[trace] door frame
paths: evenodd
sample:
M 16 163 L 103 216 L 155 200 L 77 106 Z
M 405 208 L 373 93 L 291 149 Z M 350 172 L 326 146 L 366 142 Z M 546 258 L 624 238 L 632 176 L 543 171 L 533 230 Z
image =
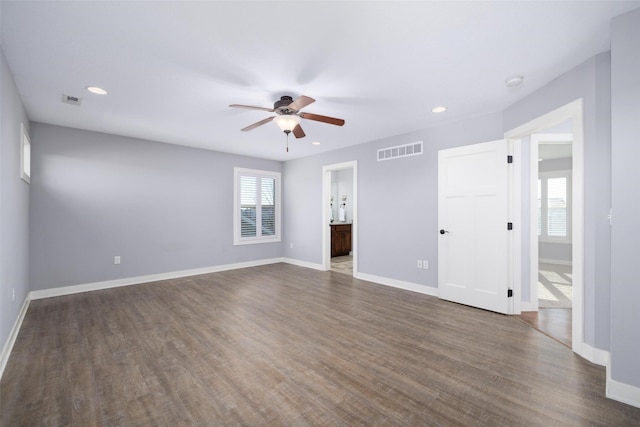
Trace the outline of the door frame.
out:
M 322 171 L 322 180 L 323 184 L 322 199 L 322 259 L 323 271 L 329 271 L 331 268 L 331 237 L 330 220 L 327 207 L 331 202 L 331 172 L 351 169 L 353 186 L 352 191 L 352 246 L 353 268 L 353 277 L 358 277 L 358 205 L 357 160 L 352 161 L 323 166 Z
M 572 152 L 572 192 L 573 200 L 572 223 L 572 288 L 573 292 L 572 311 L 572 350 L 580 355 L 584 355 L 584 195 L 584 138 L 583 99 L 580 98 L 513 129 L 505 133 L 505 138 L 512 140 L 519 147 L 523 138 L 550 128 L 567 120 L 571 120 L 573 137 Z M 515 245 L 516 258 L 522 260 L 522 245 Z M 520 296 L 517 300 L 521 300 L 521 283 L 516 282 L 515 294 Z M 535 227 L 529 226 L 529 236 Z M 523 218 L 520 211 L 515 218 Z M 521 211 L 521 204 L 517 204 L 516 208 Z M 537 228 L 535 228 L 535 236 L 537 242 Z M 520 268 L 520 277 L 523 272 Z
M 529 311 L 539 311 L 538 290 L 539 260 L 539 238 L 537 234 L 537 224 L 532 220 L 538 215 L 536 194 L 538 190 L 537 182 L 539 178 L 539 144 L 547 144 L 562 145 L 572 143 L 572 157 L 573 155 L 573 134 L 552 134 L 532 134 L 530 140 L 530 220 L 530 300 Z M 570 203 L 573 207 L 573 196 Z M 571 242 L 573 245 L 573 236 L 571 236 Z

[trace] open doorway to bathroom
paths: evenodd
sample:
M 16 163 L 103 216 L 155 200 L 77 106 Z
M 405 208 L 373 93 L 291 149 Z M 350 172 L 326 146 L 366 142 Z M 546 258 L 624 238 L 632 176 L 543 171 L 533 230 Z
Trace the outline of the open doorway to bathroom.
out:
M 331 230 L 331 270 L 342 273 L 353 275 L 353 240 L 352 236 L 353 218 L 353 209 L 352 205 L 353 197 L 353 175 L 351 169 L 331 170 L 330 226 Z
M 357 272 L 357 161 L 338 164 L 323 167 L 323 263 L 325 270 L 329 270 L 356 276 Z

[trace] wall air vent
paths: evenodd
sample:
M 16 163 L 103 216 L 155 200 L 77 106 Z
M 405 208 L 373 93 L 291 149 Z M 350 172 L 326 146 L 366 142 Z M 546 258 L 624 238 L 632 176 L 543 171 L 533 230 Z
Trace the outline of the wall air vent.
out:
M 62 97 L 62 102 L 67 104 L 79 106 L 81 105 L 82 99 L 77 97 L 72 96 L 63 94 Z
M 407 144 L 391 147 L 379 149 L 377 152 L 377 160 L 381 161 L 393 159 L 410 156 L 421 155 L 423 154 L 423 143 L 424 142 L 420 141 Z

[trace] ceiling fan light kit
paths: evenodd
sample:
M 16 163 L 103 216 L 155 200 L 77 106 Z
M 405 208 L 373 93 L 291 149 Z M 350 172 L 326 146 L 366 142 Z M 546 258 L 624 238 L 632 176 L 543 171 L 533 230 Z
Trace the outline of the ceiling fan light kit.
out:
M 283 132 L 287 133 L 293 131 L 296 126 L 300 124 L 300 117 L 292 114 L 287 114 L 289 115 L 284 115 L 276 116 L 273 120 L 279 127 Z
M 292 132 L 296 138 L 303 138 L 305 134 L 300 125 L 301 119 L 311 120 L 339 126 L 343 126 L 345 122 L 343 119 L 302 112 L 299 111 L 316 100 L 303 94 L 295 100 L 290 96 L 282 96 L 279 100 L 275 102 L 273 108 L 269 108 L 239 104 L 231 104 L 230 107 L 239 108 L 252 109 L 277 113 L 277 116 L 272 116 L 241 129 L 241 131 L 249 131 L 266 123 L 273 121 L 277 124 L 280 129 L 288 135 Z

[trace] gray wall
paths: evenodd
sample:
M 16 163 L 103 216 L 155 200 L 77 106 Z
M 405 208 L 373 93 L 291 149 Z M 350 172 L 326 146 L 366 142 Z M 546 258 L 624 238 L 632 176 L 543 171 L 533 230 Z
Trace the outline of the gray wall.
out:
M 437 152 L 442 149 L 499 139 L 503 136 L 501 114 L 495 113 L 469 119 L 461 123 L 446 125 L 387 138 L 306 158 L 286 162 L 284 166 L 285 201 L 297 201 L 286 205 L 284 256 L 318 264 L 322 263 L 322 166 L 356 160 L 358 164 L 358 218 L 353 218 L 358 231 L 358 272 L 437 288 L 437 178 Z M 377 149 L 423 140 L 424 155 L 377 162 Z M 427 270 L 417 269 L 416 264 L 417 259 L 429 260 L 431 268 Z M 289 248 L 289 242 L 294 243 L 294 248 Z
M 0 201 L 0 346 L 4 347 L 20 309 L 29 291 L 28 258 L 28 249 L 29 185 L 20 178 L 21 123 L 29 125 L 27 116 L 3 52 L 0 47 L 0 178 L 1 182 Z M 12 301 L 12 291 L 15 290 L 15 300 Z
M 611 197 L 610 164 L 611 149 L 610 126 L 611 121 L 610 108 L 610 53 L 603 53 L 592 58 L 549 83 L 549 84 L 504 111 L 504 131 L 508 131 L 580 98 L 584 100 L 584 204 L 584 251 L 585 255 L 584 312 L 585 321 L 584 330 L 585 342 L 594 347 L 605 350 L 609 348 L 609 322 L 610 318 L 609 293 L 610 259 L 609 255 L 610 229 L 608 218 Z M 523 254 L 523 266 L 528 262 L 529 234 L 522 232 Z M 522 196 L 525 201 L 529 199 L 529 188 L 523 184 L 528 181 L 528 169 L 524 166 Z M 523 228 L 529 224 L 529 208 L 523 204 Z M 529 164 L 528 155 L 529 151 L 528 146 L 523 146 L 523 166 Z M 523 288 L 530 286 L 529 277 L 523 275 Z
M 31 181 L 30 254 L 31 289 L 36 290 L 249 261 L 281 256 L 281 243 L 233 246 L 233 166 L 281 171 L 281 162 L 258 159 L 32 122 L 32 167 L 34 171 Z M 114 255 L 122 256 L 120 265 L 113 265 Z
M 638 307 L 640 300 L 640 282 L 637 265 L 640 252 L 640 228 L 638 224 L 640 217 L 640 192 L 637 187 L 640 180 L 640 170 L 637 165 L 640 154 L 639 133 L 640 101 L 640 54 L 640 8 L 612 20 L 612 47 L 611 51 L 612 63 L 612 194 L 613 220 L 611 242 L 611 311 L 613 315 L 611 322 L 611 376 L 613 380 L 620 381 L 640 388 L 640 342 L 638 330 L 640 323 L 640 311 Z

